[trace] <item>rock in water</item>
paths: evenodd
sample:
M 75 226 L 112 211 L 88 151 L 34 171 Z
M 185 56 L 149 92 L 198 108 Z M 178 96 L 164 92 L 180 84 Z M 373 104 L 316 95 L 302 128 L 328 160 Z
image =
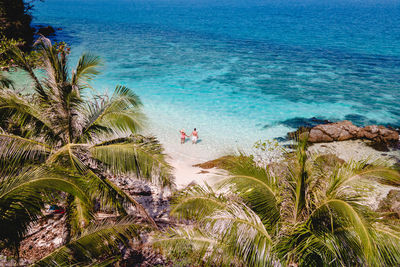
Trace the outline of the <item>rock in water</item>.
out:
M 46 26 L 48 27 L 42 27 L 38 29 L 37 33 L 42 35 L 46 37 L 52 35 L 56 34 L 55 33 L 55 29 L 51 26 Z

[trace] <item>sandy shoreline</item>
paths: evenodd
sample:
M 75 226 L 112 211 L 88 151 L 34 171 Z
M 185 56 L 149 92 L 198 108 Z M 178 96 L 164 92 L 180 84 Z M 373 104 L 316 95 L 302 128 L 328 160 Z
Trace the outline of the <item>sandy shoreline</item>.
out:
M 178 138 L 175 139 L 176 143 L 171 143 L 163 144 L 167 158 L 168 163 L 173 167 L 173 174 L 175 178 L 175 183 L 178 189 L 180 189 L 192 183 L 202 184 L 205 182 L 212 185 L 223 173 L 223 171 L 215 169 L 204 170 L 199 167 L 195 167 L 194 165 L 208 161 L 224 155 L 224 150 L 218 151 L 211 151 L 207 156 L 205 153 L 206 148 L 201 143 L 197 144 L 192 144 L 189 140 L 184 144 L 181 145 Z
M 220 149 L 220 152 L 216 146 L 215 150 L 210 152 L 208 156 L 199 152 L 204 149 L 201 144 L 193 145 L 188 140 L 184 145 L 180 145 L 177 137 L 177 145 L 169 143 L 163 144 L 168 157 L 168 161 L 174 169 L 173 173 L 175 177 L 175 181 L 178 188 L 182 188 L 194 182 L 200 184 L 205 182 L 212 184 L 221 178 L 224 173 L 220 170 L 212 169 L 204 170 L 198 167 L 194 167 L 193 165 L 217 158 L 215 155 L 223 156 L 227 154 L 225 149 Z M 400 163 L 400 150 L 393 150 L 386 152 L 380 152 L 368 146 L 361 140 L 346 141 L 314 144 L 308 149 L 312 152 L 318 152 L 322 154 L 334 154 L 346 161 L 353 160 L 359 161 L 366 159 L 373 161 L 377 159 L 383 159 L 389 164 Z M 386 195 L 390 188 L 383 187 L 378 190 L 378 194 Z
M 173 174 L 175 178 L 175 182 L 178 190 L 179 189 L 183 188 L 192 183 L 201 184 L 206 183 L 211 185 L 218 181 L 220 177 L 224 174 L 221 170 L 213 169 L 204 170 L 199 167 L 195 167 L 194 165 L 205 161 L 200 161 L 187 158 L 181 158 L 177 159 L 173 158 L 169 158 L 169 162 L 174 169 Z

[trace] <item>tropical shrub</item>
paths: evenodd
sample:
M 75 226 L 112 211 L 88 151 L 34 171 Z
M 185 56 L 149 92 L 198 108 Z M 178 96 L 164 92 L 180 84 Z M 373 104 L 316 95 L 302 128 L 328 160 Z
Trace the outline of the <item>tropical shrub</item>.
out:
M 25 50 L 30 48 L 33 42 L 34 36 L 34 30 L 31 26 L 32 17 L 29 11 L 33 8 L 32 3 L 35 1 L 29 1 L 30 3 L 26 1 L 20 0 L 0 0 L 0 37 L 10 39 L 21 41 L 21 45 Z

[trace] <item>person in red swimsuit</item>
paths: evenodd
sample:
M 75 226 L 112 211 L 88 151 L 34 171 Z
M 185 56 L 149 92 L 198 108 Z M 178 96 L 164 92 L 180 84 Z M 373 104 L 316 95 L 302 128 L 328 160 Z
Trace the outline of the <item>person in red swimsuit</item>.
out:
M 181 131 L 180 129 L 181 139 L 181 144 L 184 144 L 186 140 L 186 137 L 190 137 L 188 136 L 187 136 L 183 128 Z

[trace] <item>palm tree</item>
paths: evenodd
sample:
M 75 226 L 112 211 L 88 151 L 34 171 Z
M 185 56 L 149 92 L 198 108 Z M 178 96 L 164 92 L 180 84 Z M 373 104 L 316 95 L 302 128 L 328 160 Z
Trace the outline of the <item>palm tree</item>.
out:
M 172 216 L 194 222 L 194 226 L 171 229 L 166 233 L 155 238 L 154 245 L 160 248 L 179 262 L 182 258 L 195 260 L 196 264 L 226 266 L 376 266 L 394 266 L 400 262 L 400 240 L 399 229 L 362 203 L 366 193 L 361 190 L 369 180 L 378 178 L 387 181 L 400 181 L 399 173 L 380 164 L 368 164 L 367 161 L 360 162 L 338 163 L 329 167 L 322 157 L 309 154 L 306 150 L 306 141 L 301 141 L 296 152 L 288 154 L 284 162 L 264 168 L 255 163 L 252 157 L 240 156 L 225 163 L 231 175 L 214 189 L 209 186 L 195 186 L 187 189 L 176 196 L 171 212 Z
M 99 73 L 98 68 L 100 63 L 99 58 L 89 54 L 82 54 L 75 69 L 69 72 L 67 63 L 68 49 L 64 44 L 54 46 L 47 38 L 41 38 L 36 44 L 43 63 L 41 75 L 38 75 L 24 53 L 16 47 L 9 53 L 19 68 L 27 72 L 34 81 L 34 92 L 30 94 L 22 94 L 7 88 L 0 89 L 0 161 L 10 166 L 40 166 L 70 173 L 91 185 L 86 189 L 91 201 L 101 202 L 101 209 L 117 211 L 121 215 L 125 215 L 127 207 L 133 205 L 140 215 L 156 227 L 153 220 L 139 203 L 112 183 L 104 173 L 110 172 L 117 174 L 133 174 L 140 178 L 169 187 L 173 186 L 169 165 L 166 162 L 161 146 L 155 138 L 141 136 L 138 132 L 142 125 L 141 103 L 138 96 L 125 86 L 117 86 L 112 96 L 102 95 L 89 95 L 90 80 Z M 67 216 L 70 227 L 70 238 L 75 235 L 94 218 L 93 205 L 87 205 L 79 198 L 71 194 L 68 198 Z

